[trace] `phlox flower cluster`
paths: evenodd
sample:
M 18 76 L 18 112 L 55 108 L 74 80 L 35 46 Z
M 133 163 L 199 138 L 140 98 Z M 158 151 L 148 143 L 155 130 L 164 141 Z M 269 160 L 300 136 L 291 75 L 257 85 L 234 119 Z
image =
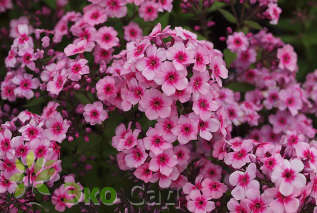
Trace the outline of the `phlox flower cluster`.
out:
M 270 24 L 277 24 L 281 13 L 282 11 L 280 7 L 278 5 L 278 1 L 276 0 L 240 0 L 235 2 L 242 5 L 247 3 L 249 8 L 250 6 L 254 12 L 255 10 L 257 13 L 253 15 L 260 19 L 265 19 L 270 21 Z M 213 4 L 221 2 L 229 5 L 233 3 L 228 0 L 201 0 L 203 1 L 195 0 L 182 0 L 180 5 L 183 11 L 187 13 L 192 12 L 196 12 L 200 10 L 200 9 L 209 8 L 213 6 Z
M 166 11 L 171 12 L 173 5 L 172 6 L 173 0 L 157 0 L 159 1 L 153 0 L 108 0 L 104 1 L 100 0 L 89 0 L 92 4 L 84 8 L 86 18 L 92 20 L 96 24 L 105 22 L 109 18 L 121 18 L 127 15 L 127 4 L 132 4 L 138 7 L 138 12 L 140 17 L 147 21 L 152 21 L 158 17 L 158 13 Z

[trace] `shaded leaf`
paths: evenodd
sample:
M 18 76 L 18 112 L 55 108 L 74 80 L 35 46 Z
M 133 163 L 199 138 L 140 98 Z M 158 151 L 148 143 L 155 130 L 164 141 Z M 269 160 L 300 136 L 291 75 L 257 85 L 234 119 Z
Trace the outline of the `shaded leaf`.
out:
M 35 173 L 36 173 L 42 168 L 44 160 L 43 158 L 40 158 L 36 161 L 34 169 Z
M 230 67 L 233 62 L 236 58 L 237 57 L 236 53 L 231 52 L 229 49 L 225 49 L 224 52 L 224 59 L 226 63 L 226 66 L 229 67 Z
M 25 171 L 25 168 L 23 164 L 20 160 L 17 159 L 16 162 L 16 168 L 21 171 Z
M 250 84 L 241 82 L 235 82 L 231 83 L 228 85 L 226 87 L 234 91 L 241 92 L 245 92 L 249 91 L 254 90 L 254 86 Z
M 256 22 L 250 20 L 246 20 L 244 23 L 249 27 L 253 28 L 254 29 L 261 30 L 262 28 L 262 26 Z
M 36 185 L 36 190 L 37 188 L 38 192 L 44 195 L 50 195 L 50 191 L 49 190 L 45 184 L 40 184 Z
M 226 18 L 226 20 L 232 23 L 237 23 L 237 21 L 235 17 L 229 12 L 228 11 L 223 9 L 219 9 L 218 11 Z
M 46 4 L 48 6 L 52 9 L 56 9 L 56 0 L 43 0 Z
M 24 174 L 22 173 L 17 173 L 13 175 L 12 175 L 9 180 L 15 182 L 21 182 L 24 176 Z
M 17 187 L 15 192 L 14 195 L 16 198 L 21 198 L 19 197 L 23 196 L 24 192 L 25 192 L 25 188 L 24 184 L 19 184 Z
M 220 2 L 216 1 L 218 2 L 214 2 L 212 6 L 208 9 L 208 12 L 213 12 L 217 10 L 226 6 L 228 4 L 222 3 L 224 2 Z
M 27 154 L 26 158 L 26 162 L 29 169 L 33 164 L 35 159 L 35 157 L 34 153 L 35 152 L 31 151 Z

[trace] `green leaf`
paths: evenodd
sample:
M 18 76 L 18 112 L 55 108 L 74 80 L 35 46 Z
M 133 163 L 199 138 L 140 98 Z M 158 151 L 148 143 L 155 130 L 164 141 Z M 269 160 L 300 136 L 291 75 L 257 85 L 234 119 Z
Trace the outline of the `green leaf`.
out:
M 155 25 L 159 23 L 161 24 L 162 29 L 166 27 L 169 23 L 169 13 L 165 13 L 162 15 L 157 19 L 156 19 L 154 23 L 155 23 Z
M 262 28 L 262 26 L 256 22 L 250 20 L 246 20 L 244 23 L 249 27 L 257 30 L 261 30 Z
M 49 168 L 51 169 L 47 169 L 43 171 L 36 177 L 36 181 L 46 181 L 50 179 L 50 177 L 54 174 L 55 170 L 54 168 Z
M 39 158 L 36 162 L 34 168 L 34 172 L 36 173 L 42 168 L 44 160 L 43 158 Z
M 44 96 L 40 96 L 42 97 L 31 99 L 33 100 L 28 101 L 28 104 L 27 104 L 23 106 L 27 108 L 30 107 L 37 106 L 39 105 L 47 102 L 47 98 Z
M 226 66 L 229 67 L 230 67 L 233 62 L 236 58 L 237 57 L 236 53 L 231 52 L 229 49 L 225 49 L 224 52 L 224 59 L 226 63 Z
M 43 0 L 47 5 L 48 6 L 52 9 L 56 9 L 56 0 Z
M 35 152 L 31 151 L 27 154 L 26 158 L 26 162 L 29 169 L 33 164 L 35 159 L 35 157 L 34 153 Z
M 86 96 L 79 92 L 75 92 L 74 94 L 76 98 L 81 102 L 79 103 L 85 104 L 89 104 L 90 102 L 90 101 Z
M 231 83 L 228 85 L 226 87 L 234 91 L 241 92 L 245 92 L 250 91 L 254 89 L 254 86 L 250 84 L 241 82 L 235 82 Z
M 232 23 L 237 23 L 237 21 L 235 17 L 229 12 L 223 9 L 219 9 L 218 11 L 226 18 L 226 20 Z
M 9 180 L 15 182 L 21 182 L 23 180 L 24 174 L 22 173 L 17 173 L 13 175 L 12 175 Z
M 226 6 L 226 4 L 222 2 L 214 2 L 212 6 L 208 9 L 208 12 L 213 12 L 217 10 Z
M 16 198 L 20 198 L 24 193 L 25 192 L 25 188 L 24 184 L 19 184 L 17 187 L 15 192 L 14 195 Z
M 38 191 L 39 192 L 44 195 L 50 195 L 50 191 L 49 190 L 45 184 L 39 184 L 35 186 L 37 187 L 36 188 Z
M 16 168 L 20 171 L 25 171 L 25 168 L 23 164 L 20 160 L 17 159 L 16 162 Z
M 53 160 L 50 160 L 45 163 L 45 167 L 49 167 L 55 163 L 57 161 Z

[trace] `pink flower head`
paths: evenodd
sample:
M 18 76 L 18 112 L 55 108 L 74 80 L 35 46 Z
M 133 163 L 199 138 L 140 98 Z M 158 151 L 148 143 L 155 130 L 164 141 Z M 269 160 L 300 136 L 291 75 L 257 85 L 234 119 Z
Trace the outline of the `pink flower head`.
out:
M 287 89 L 281 90 L 279 95 L 280 97 L 281 103 L 279 107 L 280 110 L 283 110 L 287 108 L 291 113 L 293 116 L 297 114 L 298 112 L 302 107 L 302 100 L 300 91 L 297 90 L 300 88 L 292 87 Z
M 14 94 L 17 96 L 22 97 L 26 97 L 24 98 L 31 99 L 34 95 L 34 91 L 33 93 L 32 89 L 36 89 L 39 87 L 40 83 L 38 79 L 36 78 L 32 78 L 32 75 L 25 73 L 23 74 L 17 75 L 12 79 L 13 83 L 17 85 L 17 86 L 14 90 Z
M 249 42 L 247 38 L 243 32 L 236 32 L 229 36 L 228 35 L 227 43 L 228 49 L 229 49 L 233 52 L 235 52 L 246 51 L 249 45 Z
M 155 173 L 149 168 L 149 163 L 144 163 L 144 164 L 138 167 L 137 168 L 134 172 L 134 175 L 139 179 L 145 182 L 146 183 L 151 182 L 155 182 L 156 179 L 153 174 Z
M 207 177 L 202 183 L 202 194 L 211 199 L 217 199 L 221 198 L 223 194 L 227 191 L 227 186 L 224 184 L 218 181 L 209 179 Z
M 197 140 L 198 129 L 198 125 L 199 119 L 193 114 L 191 114 L 187 116 L 181 115 L 178 121 L 177 127 L 173 129 L 174 136 L 175 135 L 177 135 L 177 140 L 178 138 L 179 143 L 183 144 L 187 144 L 189 141 L 193 140 Z
M 266 13 L 269 19 L 271 20 L 270 23 L 275 25 L 276 24 L 278 23 L 279 18 L 282 11 L 280 7 L 275 3 L 270 3 L 268 6 L 268 10 L 267 8 Z
M 285 46 L 279 49 L 278 48 L 277 56 L 279 60 L 279 68 L 282 69 L 286 69 L 292 72 L 296 71 L 297 67 L 297 55 L 292 46 L 290 45 L 285 45 Z
M 137 168 L 142 165 L 145 161 L 147 159 L 148 155 L 145 151 L 143 144 L 140 142 L 139 141 L 138 145 L 129 150 L 128 151 L 125 157 L 126 165 L 131 168 Z
M 279 192 L 276 188 L 268 188 L 270 189 L 266 189 L 263 195 L 269 198 L 268 200 L 272 199 L 272 200 L 269 205 L 273 212 L 293 213 L 297 212 L 300 204 L 299 200 L 295 197 L 299 196 L 297 194 L 293 195 L 285 196 Z
M 203 194 L 201 194 L 199 190 L 195 190 L 189 195 L 187 203 L 187 207 L 190 212 L 197 213 L 205 213 L 210 212 L 215 209 L 215 204 L 214 202 L 209 200 L 207 196 Z
M 194 63 L 194 50 L 185 46 L 183 42 L 177 42 L 165 53 L 167 54 L 167 58 L 172 61 L 177 71 L 178 70 L 184 70 L 188 64 Z
M 253 148 L 252 142 L 248 141 L 249 140 L 244 140 L 242 144 L 242 145 L 237 148 L 232 152 L 227 153 L 224 160 L 226 164 L 231 165 L 232 167 L 237 169 L 240 168 L 246 164 L 250 162 L 250 156 L 253 155 L 249 153 Z
M 177 158 L 175 154 L 172 149 L 167 149 L 169 150 L 166 150 L 162 153 L 158 155 L 156 155 L 152 154 L 152 158 L 150 162 L 149 167 L 150 170 L 155 172 L 159 171 L 162 174 L 167 176 L 171 174 L 173 172 L 173 168 L 177 165 Z
M 233 198 L 231 198 L 227 204 L 228 210 L 229 208 L 230 213 L 248 213 L 248 211 L 247 200 L 241 200 L 240 203 L 235 199 Z
M 127 12 L 127 7 L 125 6 L 126 2 L 127 1 L 121 0 L 105 0 L 102 4 L 106 5 L 105 6 L 106 12 L 110 17 L 114 17 L 119 18 L 126 16 Z
M 83 18 L 86 23 L 88 23 L 93 26 L 96 25 L 101 24 L 105 22 L 106 22 L 107 18 L 107 14 L 103 8 L 96 4 L 92 4 L 88 6 L 87 6 L 83 9 L 84 13 L 84 14 Z
M 285 196 L 288 196 L 297 191 L 303 189 L 303 188 L 306 184 L 306 179 L 304 175 L 300 173 L 304 168 L 304 165 L 301 160 L 297 159 L 295 159 L 288 161 L 289 160 L 284 160 L 281 164 L 280 166 L 276 167 L 273 171 L 271 178 L 274 183 L 278 186 L 279 192 Z
M 219 130 L 220 126 L 220 122 L 216 119 L 212 118 L 205 120 L 199 120 L 198 129 L 199 127 L 199 136 L 204 139 L 208 141 L 212 139 L 212 133 L 213 133 Z
M 100 46 L 101 48 L 105 49 L 109 49 L 111 48 L 119 45 L 119 40 L 117 37 L 117 32 L 113 29 L 115 28 L 111 27 L 104 26 L 99 29 L 96 36 L 97 42 Z
M 208 120 L 211 116 L 212 111 L 216 111 L 219 107 L 219 105 L 217 101 L 216 100 L 212 100 L 212 97 L 205 95 L 194 96 L 193 109 L 194 113 L 200 117 L 200 119 L 204 120 L 204 121 Z
M 165 59 L 165 52 L 162 48 L 158 48 L 158 50 L 155 46 L 151 45 L 146 50 L 146 57 L 145 57 L 139 61 L 136 65 L 136 67 L 143 75 L 147 80 L 153 80 L 159 72 L 161 72 L 162 67 L 162 63 Z
M 182 90 L 186 88 L 188 84 L 188 81 L 186 77 L 187 73 L 188 72 L 184 69 L 177 71 L 174 66 L 173 63 L 169 62 L 164 62 L 161 67 L 161 71 L 157 74 L 155 79 L 153 80 L 158 84 L 162 85 L 162 89 L 165 94 L 169 96 L 175 94 L 176 90 Z
M 130 22 L 127 26 L 124 27 L 124 39 L 127 41 L 134 41 L 142 38 L 143 37 L 143 33 L 141 27 L 140 29 L 139 25 L 134 22 Z
M 201 174 L 205 177 L 211 180 L 217 180 L 217 181 L 221 179 L 222 173 L 222 168 L 219 166 L 212 163 L 208 162 L 208 164 L 203 167 L 200 171 Z
M 236 187 L 231 191 L 233 197 L 238 200 L 241 200 L 245 198 L 252 198 L 260 194 L 260 186 L 259 181 L 255 180 L 256 174 L 256 168 L 255 164 L 252 163 L 247 167 L 246 172 L 236 171 L 231 174 L 229 178 L 229 181 L 231 185 L 232 185 Z
M 139 16 L 145 20 L 143 21 L 152 21 L 157 18 L 158 14 L 158 4 L 153 1 L 144 1 L 146 2 L 142 3 L 139 9 Z
M 144 95 L 141 99 L 139 103 L 139 109 L 144 112 L 148 119 L 153 120 L 159 118 L 167 118 L 171 113 L 171 109 L 172 99 L 166 96 L 156 89 L 150 89 L 145 91 Z
M 155 127 L 156 128 L 163 132 L 164 136 L 166 139 L 168 141 L 172 143 L 173 142 L 176 140 L 177 136 L 173 134 L 173 129 L 177 126 L 177 122 L 178 118 L 175 116 L 170 116 L 164 119 L 159 119 Z
M 83 114 L 86 122 L 90 123 L 91 125 L 100 124 L 105 120 L 108 118 L 108 114 L 106 110 L 103 109 L 103 104 L 99 101 L 97 102 L 92 103 L 94 104 L 89 104 L 85 105 Z
M 15 182 L 9 180 L 9 178 L 6 178 L 3 174 L 1 175 L 0 176 L 0 193 L 6 193 L 4 192 L 14 193 L 16 189 L 17 185 Z
M 117 91 L 115 78 L 108 76 L 106 76 L 98 81 L 96 85 L 97 93 L 97 97 L 98 95 L 99 100 L 103 101 L 108 100 L 114 97 L 115 96 Z
M 220 56 L 216 56 L 211 60 L 210 67 L 212 71 L 212 73 L 211 75 L 213 79 L 215 79 L 219 86 L 222 86 L 221 78 L 224 79 L 228 78 L 228 71 L 226 67 L 226 65 L 223 59 Z
M 87 65 L 88 61 L 85 59 L 80 59 L 80 60 L 72 62 L 71 63 L 70 65 L 68 77 L 73 81 L 79 81 L 81 79 L 81 75 L 84 75 L 89 73 L 89 67 Z
M 286 130 L 288 127 L 290 123 L 291 119 L 290 119 L 291 117 L 290 113 L 289 113 L 286 111 L 279 111 L 274 115 L 270 115 L 269 117 L 269 121 L 273 126 L 273 132 L 275 133 L 279 133 Z
M 193 76 L 190 79 L 189 88 L 190 86 L 191 92 L 195 95 L 201 94 L 203 95 L 207 95 L 208 92 L 210 87 L 208 82 L 210 78 L 208 72 L 195 72 Z
M 63 120 L 62 116 L 58 113 L 56 113 L 54 117 L 52 117 L 45 122 L 46 127 L 47 127 L 46 134 L 49 139 L 53 141 L 61 142 L 66 138 L 66 134 L 70 125 L 68 121 L 67 120 Z
M 145 148 L 148 150 L 149 150 L 155 154 L 156 155 L 160 154 L 165 150 L 172 148 L 172 144 L 167 141 L 166 140 L 162 131 L 156 128 L 151 128 L 147 131 L 146 135 L 147 136 L 143 139 Z
M 142 132 L 138 129 L 136 129 L 132 131 L 132 129 L 130 129 L 130 127 L 126 130 L 121 127 L 115 131 L 118 133 L 119 138 L 117 139 L 113 139 L 113 146 L 119 151 L 124 151 L 129 150 L 138 144 L 138 138 L 140 132 Z M 124 125 L 123 127 L 125 128 Z M 121 130 L 121 135 L 120 133 Z

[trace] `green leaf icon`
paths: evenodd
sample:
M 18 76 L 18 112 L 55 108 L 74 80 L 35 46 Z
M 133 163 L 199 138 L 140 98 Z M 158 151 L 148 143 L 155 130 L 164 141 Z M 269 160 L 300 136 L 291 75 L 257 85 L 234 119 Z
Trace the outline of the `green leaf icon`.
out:
M 38 192 L 44 195 L 50 195 L 50 194 L 49 190 L 45 184 L 40 184 L 36 185 L 36 190 L 37 188 Z

